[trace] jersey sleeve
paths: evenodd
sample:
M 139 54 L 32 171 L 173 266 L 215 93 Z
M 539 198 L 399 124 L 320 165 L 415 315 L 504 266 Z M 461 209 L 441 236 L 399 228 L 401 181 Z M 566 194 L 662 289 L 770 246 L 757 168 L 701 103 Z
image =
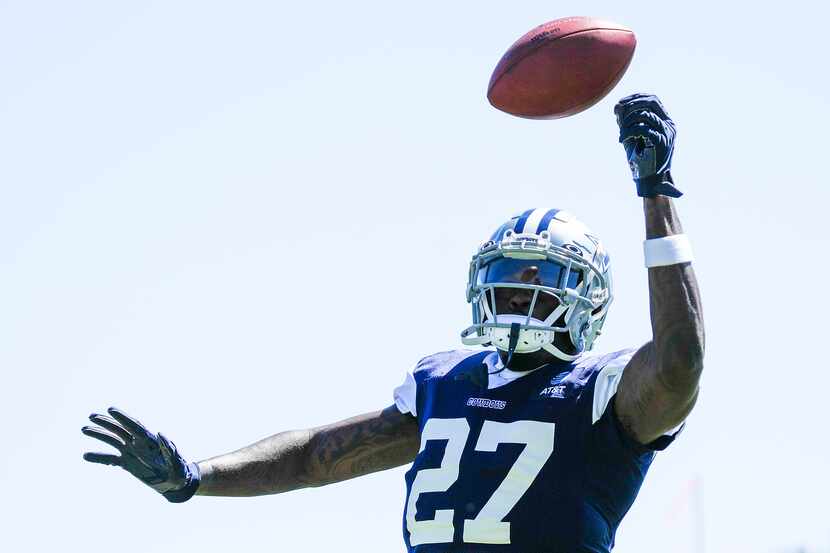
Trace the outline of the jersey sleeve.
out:
M 393 392 L 394 402 L 399 411 L 403 414 L 411 414 L 417 417 L 416 400 L 416 395 L 417 385 L 412 371 L 407 371 L 405 375 L 403 383 L 395 388 Z
M 601 364 L 595 381 L 592 402 L 592 424 L 596 424 L 602 417 L 615 394 L 621 380 L 624 369 L 633 356 L 634 350 L 620 352 L 616 355 L 612 354 L 611 359 Z
M 640 444 L 628 436 L 613 413 L 606 414 L 613 402 L 615 396 L 625 368 L 637 350 L 630 349 L 603 356 L 597 366 L 597 375 L 593 386 L 592 409 L 591 413 L 593 426 L 603 421 L 603 424 L 610 424 L 615 432 L 624 434 L 619 438 L 630 443 L 631 448 L 655 451 L 662 450 L 672 443 L 684 426 L 685 422 L 672 429 L 649 444 Z
M 418 401 L 424 402 L 424 395 L 429 395 L 427 381 L 437 381 L 454 369 L 463 368 L 470 364 L 480 364 L 480 359 L 489 352 L 485 351 L 460 350 L 451 350 L 430 355 L 420 360 L 412 371 L 407 372 L 401 385 L 394 389 L 393 394 L 395 405 L 401 413 L 408 413 L 418 417 Z

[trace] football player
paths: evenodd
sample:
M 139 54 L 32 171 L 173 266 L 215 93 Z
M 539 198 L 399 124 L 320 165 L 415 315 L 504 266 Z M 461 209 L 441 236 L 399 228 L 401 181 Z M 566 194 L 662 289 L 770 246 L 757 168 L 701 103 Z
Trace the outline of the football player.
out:
M 323 485 L 410 463 L 402 532 L 409 552 L 610 552 L 617 528 L 635 498 L 656 451 L 666 448 L 674 439 L 696 401 L 704 351 L 703 321 L 689 243 L 682 231 L 672 198 L 681 196 L 670 173 L 676 127 L 656 97 L 638 94 L 621 99 L 615 108 L 622 143 L 644 208 L 652 340 L 641 347 L 604 355 L 590 354 L 613 299 L 610 259 L 597 237 L 573 216 L 558 209 L 528 209 L 500 226 L 471 259 L 467 295 L 473 311 L 472 325 L 461 334 L 464 344 L 490 346 L 494 349 L 458 350 L 424 357 L 394 392 L 394 406 L 318 428 L 280 433 L 240 450 L 194 463 L 187 461 L 168 438 L 147 428 L 114 406 L 107 415 L 93 414 L 82 432 L 115 447 L 120 454 L 84 453 L 86 461 L 120 466 L 173 502 L 184 502 L 194 495 L 253 496 Z

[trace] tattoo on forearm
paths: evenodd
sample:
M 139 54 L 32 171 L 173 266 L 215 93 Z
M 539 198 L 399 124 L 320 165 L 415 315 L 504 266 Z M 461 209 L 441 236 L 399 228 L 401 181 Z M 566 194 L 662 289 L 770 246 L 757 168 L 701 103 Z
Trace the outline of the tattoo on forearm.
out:
M 411 462 L 417 453 L 419 445 L 419 436 L 416 418 L 408 414 L 401 414 L 396 407 L 392 406 L 381 412 L 357 417 L 316 430 L 313 441 L 311 466 L 317 485 L 340 481 L 373 472 L 399 466 Z
M 296 489 L 327 484 L 394 467 L 411 462 L 418 450 L 419 440 L 417 421 L 413 416 L 401 413 L 392 406 L 384 410 L 359 416 L 316 429 L 284 432 L 267 438 L 234 452 L 198 462 L 202 475 L 202 481 L 197 493 L 201 495 L 232 496 L 253 496 L 279 493 Z

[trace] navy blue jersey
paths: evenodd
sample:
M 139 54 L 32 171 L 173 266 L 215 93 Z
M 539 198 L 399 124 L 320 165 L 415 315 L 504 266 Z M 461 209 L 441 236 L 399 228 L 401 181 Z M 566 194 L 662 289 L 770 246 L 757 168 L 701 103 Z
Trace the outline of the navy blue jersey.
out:
M 633 349 L 602 356 L 583 356 L 573 362 L 557 362 L 524 374 L 502 368 L 495 351 L 459 351 L 439 353 L 422 360 L 403 386 L 396 390 L 396 403 L 401 410 L 417 416 L 421 437 L 421 448 L 406 476 L 407 494 L 403 524 L 405 542 L 409 553 L 553 553 L 608 552 L 613 547 L 615 530 L 635 499 L 656 450 L 665 447 L 673 438 L 668 435 L 645 447 L 624 434 L 613 412 L 613 396 Z

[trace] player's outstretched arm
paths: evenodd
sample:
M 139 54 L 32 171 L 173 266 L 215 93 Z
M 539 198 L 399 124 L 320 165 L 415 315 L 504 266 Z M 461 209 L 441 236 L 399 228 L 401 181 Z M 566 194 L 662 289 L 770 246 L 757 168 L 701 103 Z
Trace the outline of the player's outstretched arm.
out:
M 320 486 L 411 463 L 418 451 L 420 438 L 416 419 L 411 415 L 402 413 L 393 405 L 383 410 L 361 415 L 332 424 L 308 430 L 280 433 L 234 452 L 198 462 L 202 475 L 202 483 L 197 491 L 199 495 L 248 496 L 279 493 L 305 487 Z
M 110 417 L 93 413 L 89 419 L 98 425 L 83 427 L 82 432 L 116 448 L 121 455 L 102 453 L 84 453 L 84 460 L 96 463 L 120 466 L 172 502 L 183 502 L 194 495 L 251 496 L 279 493 L 305 487 L 319 486 L 402 465 L 413 461 L 419 446 L 419 435 L 416 419 L 409 414 L 401 414 L 394 405 L 384 410 L 366 414 L 314 429 L 282 432 L 236 451 L 195 463 L 188 463 L 177 450 L 174 444 L 162 435 L 151 432 L 135 419 L 115 408 L 109 408 Z
M 682 241 L 654 241 L 656 258 L 649 262 L 652 266 L 648 270 L 652 340 L 637 351 L 624 371 L 615 401 L 616 414 L 629 433 L 640 443 L 649 443 L 683 422 L 696 402 L 704 355 L 704 327 L 700 296 L 691 262 L 673 262 L 684 258 L 683 253 L 664 246 L 678 244 L 682 251 Z M 647 240 L 683 235 L 673 198 L 682 195 L 675 187 L 670 172 L 675 126 L 655 96 L 635 95 L 622 99 L 615 109 L 621 132 L 620 141 L 624 144 L 639 194 L 643 199 Z

